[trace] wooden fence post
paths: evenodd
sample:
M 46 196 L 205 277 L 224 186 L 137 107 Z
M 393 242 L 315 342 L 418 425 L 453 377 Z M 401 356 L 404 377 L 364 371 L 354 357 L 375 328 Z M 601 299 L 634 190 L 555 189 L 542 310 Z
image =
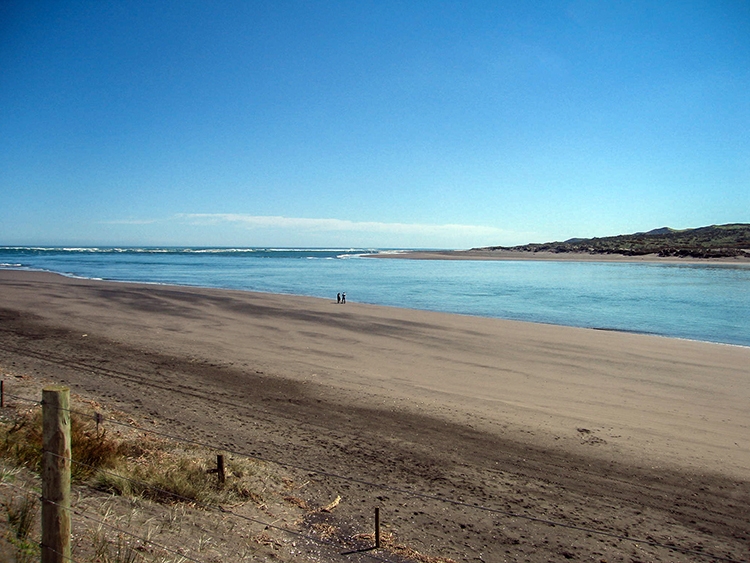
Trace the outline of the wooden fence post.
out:
M 221 454 L 217 454 L 217 471 L 218 481 L 219 485 L 223 485 L 226 479 L 225 472 L 224 456 Z
M 71 530 L 70 517 L 71 449 L 70 424 L 70 393 L 68 388 L 60 386 L 51 386 L 43 389 L 43 439 L 42 480 L 42 542 L 41 563 L 68 563 L 71 557 L 70 534 Z
M 375 548 L 378 549 L 381 547 L 380 528 L 380 511 L 379 507 L 375 507 Z
M 96 412 L 95 417 L 96 427 L 96 431 L 97 437 L 99 436 L 100 426 L 103 422 L 104 419 L 102 413 L 98 412 Z

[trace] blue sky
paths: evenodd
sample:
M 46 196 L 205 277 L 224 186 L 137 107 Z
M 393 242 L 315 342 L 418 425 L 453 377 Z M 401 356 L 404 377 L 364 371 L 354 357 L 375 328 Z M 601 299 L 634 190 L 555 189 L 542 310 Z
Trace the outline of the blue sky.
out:
M 593 1 L 527 2 L 365 2 L 190 2 L 43 2 L 6 0 L 0 4 L 0 245 L 136 245 L 410 247 L 466 248 L 622 234 L 666 226 L 685 228 L 750 220 L 750 3 L 745 1 L 619 2 Z

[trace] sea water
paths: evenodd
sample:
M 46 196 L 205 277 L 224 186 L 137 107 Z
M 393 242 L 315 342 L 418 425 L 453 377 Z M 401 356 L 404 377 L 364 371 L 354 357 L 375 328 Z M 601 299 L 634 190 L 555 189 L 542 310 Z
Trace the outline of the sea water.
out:
M 362 257 L 374 249 L 79 248 L 30 248 L 0 247 L 0 267 L 50 271 L 84 278 L 224 288 L 321 297 L 334 300 L 338 292 L 346 292 L 347 301 L 571 326 L 615 330 L 750 346 L 750 264 L 630 263 L 555 261 L 464 261 L 377 259 Z

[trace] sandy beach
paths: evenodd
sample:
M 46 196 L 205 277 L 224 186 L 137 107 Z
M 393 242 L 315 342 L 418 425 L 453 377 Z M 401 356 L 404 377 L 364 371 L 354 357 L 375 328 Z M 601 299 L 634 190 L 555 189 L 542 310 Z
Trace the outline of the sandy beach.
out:
M 223 290 L 81 280 L 41 272 L 0 271 L 0 371 L 17 374 L 30 373 L 70 385 L 73 391 L 116 404 L 120 409 L 170 424 L 191 436 L 287 462 L 496 509 L 494 514 L 417 499 L 402 501 L 367 487 L 325 479 L 310 486 L 309 495 L 342 495 L 342 518 L 354 517 L 362 504 L 378 498 L 394 527 L 416 545 L 458 560 L 548 560 L 667 561 L 701 560 L 703 550 L 734 561 L 750 558 L 750 348 L 639 335 L 462 316 L 299 297 Z M 501 515 L 521 513 L 611 533 L 608 537 Z M 617 539 L 628 536 L 690 549 L 687 553 Z
M 367 255 L 368 258 L 383 258 L 425 260 L 453 260 L 544 261 L 606 262 L 642 262 L 690 264 L 750 264 L 750 258 L 742 257 L 708 258 L 692 258 L 669 256 L 665 257 L 652 254 L 630 256 L 616 253 L 558 252 L 540 251 L 534 252 L 526 251 L 474 249 L 470 250 L 403 251 L 393 252 L 383 252 L 376 254 Z

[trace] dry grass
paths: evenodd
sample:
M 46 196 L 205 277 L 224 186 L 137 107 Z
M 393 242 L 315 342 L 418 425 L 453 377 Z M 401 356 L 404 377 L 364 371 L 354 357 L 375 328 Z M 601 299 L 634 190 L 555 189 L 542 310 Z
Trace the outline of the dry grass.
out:
M 202 449 L 179 447 L 163 442 L 144 452 L 142 456 L 120 458 L 114 466 L 97 472 L 92 483 L 94 487 L 115 494 L 130 497 L 138 497 L 164 503 L 185 502 L 210 505 L 251 501 L 261 505 L 264 501 L 262 493 L 270 481 L 280 483 L 273 473 L 269 471 L 266 465 L 249 459 L 230 458 L 225 462 L 226 482 L 220 485 L 217 477 L 211 474 L 216 466 L 216 457 Z
M 193 510 L 205 505 L 241 506 L 249 501 L 263 510 L 266 496 L 289 491 L 289 479 L 272 471 L 266 464 L 250 459 L 237 459 L 224 455 L 226 481 L 220 485 L 216 474 L 210 471 L 216 467 L 216 452 L 154 437 L 133 427 L 122 427 L 97 425 L 94 411 L 88 414 L 79 404 L 71 417 L 72 477 L 79 490 L 96 490 L 130 499 L 132 503 L 154 503 L 170 506 L 189 506 Z M 0 499 L 5 525 L 0 520 L 0 530 L 5 529 L 4 542 L 0 541 L 0 560 L 24 563 L 38 560 L 40 553 L 38 544 L 29 537 L 39 535 L 39 492 L 34 484 L 41 467 L 42 431 L 42 415 L 40 407 L 4 409 L 0 421 L 0 483 L 7 485 Z M 77 539 L 78 560 L 106 563 L 164 563 L 175 560 L 173 553 L 155 553 L 144 544 L 136 546 L 131 538 L 101 527 L 85 533 Z M 136 511 L 132 510 L 127 523 L 116 522 L 127 530 Z M 113 516 L 108 512 L 95 518 L 113 521 Z M 198 544 L 207 544 L 208 540 L 201 537 Z M 16 478 L 24 475 L 23 483 Z
M 261 493 L 270 479 L 279 482 L 264 464 L 248 459 L 229 458 L 225 469 L 227 477 L 224 485 L 219 485 L 217 477 L 210 474 L 216 466 L 216 455 L 203 448 L 184 446 L 165 440 L 155 439 L 137 432 L 128 437 L 110 435 L 104 428 L 97 428 L 93 414 L 75 414 L 71 416 L 72 476 L 75 481 L 86 481 L 96 488 L 118 495 L 142 497 L 159 502 L 192 502 L 201 504 L 252 501 L 260 505 L 263 501 Z M 0 456 L 16 465 L 39 471 L 41 463 L 42 421 L 39 407 L 19 413 L 14 419 L 0 424 Z
M 0 561 L 6 561 L 20 563 L 30 563 L 39 560 L 40 554 L 39 545 L 31 539 L 38 528 L 39 502 L 39 495 L 25 487 L 16 486 L 21 469 L 0 466 L 0 485 L 16 485 L 8 487 L 10 494 L 2 495 L 0 502 L 3 514 L 7 523 L 5 527 L 5 542 L 0 541 Z
M 114 467 L 120 459 L 126 456 L 143 453 L 140 442 L 111 438 L 105 430 L 97 428 L 92 415 L 73 413 L 71 417 L 71 442 L 72 456 L 71 475 L 74 480 L 85 480 L 102 468 Z M 23 466 L 38 472 L 41 468 L 42 432 L 42 415 L 41 408 L 35 407 L 18 413 L 13 418 L 0 424 L 0 456 L 18 466 Z

